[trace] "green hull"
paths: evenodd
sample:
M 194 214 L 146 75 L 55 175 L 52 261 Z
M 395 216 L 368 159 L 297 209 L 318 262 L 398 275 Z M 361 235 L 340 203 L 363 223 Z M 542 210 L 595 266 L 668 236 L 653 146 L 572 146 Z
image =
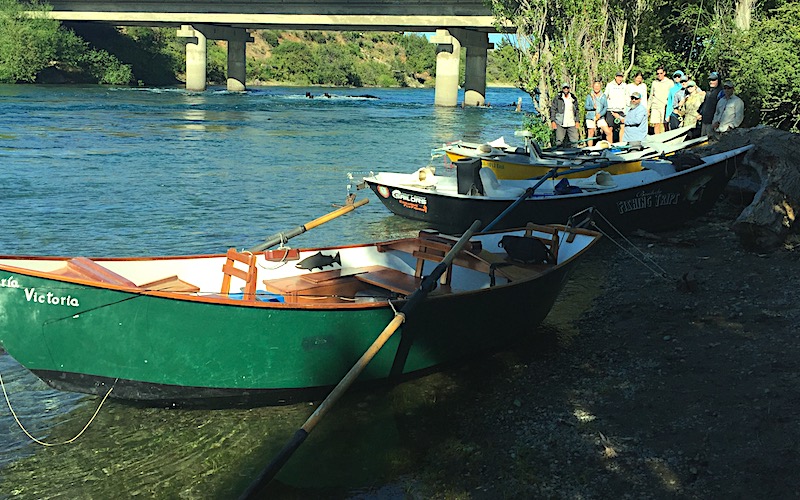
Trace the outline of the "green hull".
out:
M 337 383 L 395 316 L 386 302 L 354 303 L 323 307 L 283 303 L 248 305 L 244 302 L 179 297 L 62 281 L 34 272 L 13 272 L 0 267 L 0 321 L 0 342 L 11 356 L 50 385 L 58 389 L 104 395 L 113 383 L 112 397 L 158 404 L 224 406 L 241 402 L 247 404 L 279 404 L 319 397 Z M 516 336 L 529 335 L 548 313 L 576 260 L 572 258 L 531 280 L 514 282 L 469 292 L 434 295 L 423 301 L 360 376 L 359 382 L 396 381 L 433 370 L 440 365 L 495 350 Z

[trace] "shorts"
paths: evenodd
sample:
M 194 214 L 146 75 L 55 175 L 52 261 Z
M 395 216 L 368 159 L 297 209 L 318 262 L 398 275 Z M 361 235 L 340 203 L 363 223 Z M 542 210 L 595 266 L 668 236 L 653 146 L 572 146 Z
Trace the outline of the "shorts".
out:
M 650 106 L 650 123 L 653 124 L 665 123 L 667 120 L 665 116 L 666 105 L 654 105 L 656 104 Z
M 605 118 L 601 117 L 600 119 L 595 122 L 595 120 L 590 119 L 586 119 L 586 127 L 589 129 L 604 128 L 608 126 L 607 122 L 606 122 Z

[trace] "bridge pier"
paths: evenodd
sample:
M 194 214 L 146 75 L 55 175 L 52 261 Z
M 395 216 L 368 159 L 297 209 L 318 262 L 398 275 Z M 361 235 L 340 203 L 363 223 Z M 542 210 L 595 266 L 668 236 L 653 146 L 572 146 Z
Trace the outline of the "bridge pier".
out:
M 178 31 L 177 36 L 182 37 L 186 39 L 186 89 L 192 91 L 204 91 L 206 88 L 207 72 L 207 37 L 200 31 L 195 29 L 189 25 L 183 25 Z
M 206 89 L 207 77 L 207 38 L 226 40 L 228 45 L 227 60 L 227 90 L 237 92 L 246 90 L 245 84 L 246 78 L 246 43 L 254 40 L 244 28 L 233 28 L 210 25 L 183 25 L 178 32 L 178 36 L 186 38 L 186 89 L 193 91 L 202 91 Z
M 488 42 L 488 34 L 480 32 L 457 28 L 438 29 L 435 35 L 430 38 L 431 43 L 437 43 L 435 98 L 435 105 L 452 107 L 457 105 L 460 58 L 460 50 L 462 46 L 466 48 L 465 86 L 464 106 L 480 106 L 485 105 L 487 53 L 488 49 L 494 46 Z

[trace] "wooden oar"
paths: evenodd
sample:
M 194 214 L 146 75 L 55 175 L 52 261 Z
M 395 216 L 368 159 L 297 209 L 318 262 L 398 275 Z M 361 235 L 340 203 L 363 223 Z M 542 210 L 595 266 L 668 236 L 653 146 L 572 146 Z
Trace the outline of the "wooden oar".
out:
M 431 273 L 423 279 L 420 286 L 407 300 L 405 304 L 362 356 L 341 380 L 292 438 L 280 451 L 240 497 L 240 499 L 251 499 L 256 497 L 260 490 L 270 482 L 304 441 L 310 433 L 329 410 L 353 383 L 383 346 L 402 324 L 406 318 L 427 296 L 436 286 L 442 275 L 458 254 L 481 225 L 480 221 L 476 220 L 447 253 L 442 260 Z
M 349 212 L 369 202 L 369 198 L 364 198 L 354 203 L 348 204 L 319 218 L 313 220 L 303 225 L 297 227 L 289 231 L 275 234 L 264 242 L 247 250 L 254 253 L 260 252 L 301 234 L 313 228 Z

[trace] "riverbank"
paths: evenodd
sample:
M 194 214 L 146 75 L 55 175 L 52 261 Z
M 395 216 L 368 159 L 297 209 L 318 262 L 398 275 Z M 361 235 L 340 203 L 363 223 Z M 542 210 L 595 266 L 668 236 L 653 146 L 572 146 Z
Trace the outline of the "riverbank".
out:
M 585 260 L 572 279 L 594 281 L 593 273 L 605 273 L 601 292 L 582 318 L 576 319 L 574 337 L 545 324 L 538 338 L 470 369 L 475 371 L 472 390 L 451 401 L 439 401 L 452 407 L 451 437 L 429 447 L 423 472 L 408 478 L 406 489 L 413 498 L 771 498 L 795 498 L 800 484 L 794 472 L 800 464 L 796 450 L 800 435 L 794 416 L 800 396 L 800 310 L 795 303 L 800 274 L 800 254 L 794 249 L 762 255 L 745 252 L 729 228 L 743 207 L 724 200 L 709 215 L 662 236 L 662 241 L 631 237 L 670 277 L 664 280 L 633 260 L 608 241 Z M 555 315 L 572 296 L 566 292 L 551 313 Z

